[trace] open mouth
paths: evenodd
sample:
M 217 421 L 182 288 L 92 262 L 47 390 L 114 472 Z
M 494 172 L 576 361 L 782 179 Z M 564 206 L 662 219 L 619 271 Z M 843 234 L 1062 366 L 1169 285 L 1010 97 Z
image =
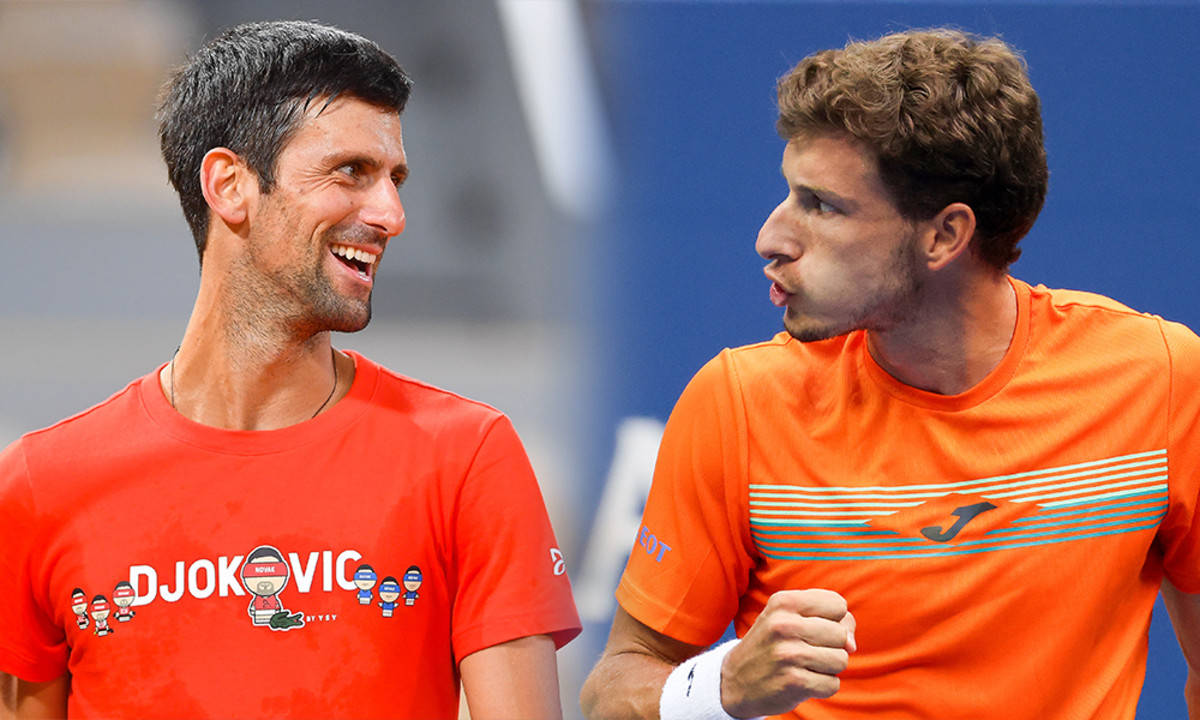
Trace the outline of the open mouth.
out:
M 378 260 L 377 254 L 343 245 L 336 244 L 331 246 L 331 252 L 342 263 L 356 272 L 363 279 L 370 280 L 372 276 L 372 269 Z

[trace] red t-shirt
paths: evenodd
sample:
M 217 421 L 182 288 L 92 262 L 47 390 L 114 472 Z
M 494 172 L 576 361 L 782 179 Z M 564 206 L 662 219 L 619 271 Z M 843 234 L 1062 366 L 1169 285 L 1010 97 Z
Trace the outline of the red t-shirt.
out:
M 6 617 L 0 640 L 0 670 L 30 681 L 45 681 L 71 673 L 70 715 L 140 717 L 261 716 L 455 718 L 459 697 L 457 663 L 472 652 L 519 637 L 549 633 L 560 646 L 580 632 L 567 578 L 556 563 L 556 544 L 535 478 L 509 419 L 488 406 L 392 373 L 353 353 L 356 367 L 354 383 L 345 398 L 314 419 L 284 429 L 256 432 L 218 430 L 191 422 L 170 408 L 152 372 L 95 408 L 18 440 L 0 455 L 0 586 Z M 88 599 L 111 598 L 119 581 L 129 581 L 137 594 L 136 616 L 106 636 L 78 625 L 70 600 L 78 587 Z M 378 591 L 386 578 L 420 580 L 418 600 L 384 617 Z M 366 563 L 376 576 L 371 605 L 360 604 L 353 576 Z M 254 617 L 248 583 L 277 599 L 278 609 L 269 617 Z
M 958 396 L 938 395 L 903 385 L 872 361 L 863 332 L 807 344 L 781 334 L 772 341 L 723 352 L 700 371 L 684 392 L 666 426 L 642 529 L 616 596 L 629 614 L 674 639 L 707 646 L 732 622 L 743 636 L 775 590 L 825 588 L 842 593 L 857 620 L 857 648 L 833 698 L 803 702 L 790 717 L 817 720 L 917 718 L 1119 720 L 1133 717 L 1144 674 L 1149 616 L 1164 573 L 1184 592 L 1200 593 L 1200 339 L 1188 329 L 1091 294 L 1036 288 L 1014 281 L 1019 317 L 1008 353 L 982 382 Z

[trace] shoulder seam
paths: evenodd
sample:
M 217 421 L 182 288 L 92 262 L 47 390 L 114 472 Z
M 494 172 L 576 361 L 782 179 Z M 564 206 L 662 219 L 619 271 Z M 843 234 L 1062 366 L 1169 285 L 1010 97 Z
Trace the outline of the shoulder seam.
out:
M 1050 298 L 1051 307 L 1059 308 L 1076 307 L 1151 320 L 1158 318 L 1159 316 L 1133 309 L 1116 300 L 1101 295 L 1097 296 L 1121 307 L 1115 307 L 1099 302 L 1091 302 L 1078 298 L 1067 299 L 1055 298 L 1052 291 L 1046 293 Z M 1085 291 L 1069 291 L 1075 293 L 1092 294 Z
M 501 416 L 506 415 L 503 411 L 486 402 L 478 400 L 421 380 L 396 372 L 385 366 L 375 363 L 381 373 L 398 382 L 408 385 L 414 386 L 462 401 L 488 410 Z
M 1168 392 L 1166 407 L 1166 445 L 1168 468 L 1168 507 L 1173 507 L 1172 498 L 1175 483 L 1171 482 L 1171 475 L 1169 471 L 1171 460 L 1173 444 L 1172 432 L 1173 428 L 1172 415 L 1175 392 L 1174 358 L 1171 351 L 1171 347 L 1164 325 L 1164 320 L 1160 317 L 1155 316 L 1157 327 L 1164 346 L 1167 363 L 1167 370 Z

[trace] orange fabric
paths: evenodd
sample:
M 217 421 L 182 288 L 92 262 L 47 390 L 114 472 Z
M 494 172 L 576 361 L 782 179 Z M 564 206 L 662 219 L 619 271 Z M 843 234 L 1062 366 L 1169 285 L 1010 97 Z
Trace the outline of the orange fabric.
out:
M 683 393 L 666 427 L 640 537 L 616 594 L 623 607 L 646 625 L 679 640 L 704 646 L 718 639 L 731 619 L 742 636 L 774 590 L 828 587 L 844 595 L 858 622 L 858 646 L 834 698 L 804 702 L 789 716 L 811 720 L 858 718 L 930 718 L 1100 720 L 1132 719 L 1142 683 L 1150 612 L 1164 571 L 1184 591 L 1200 593 L 1200 521 L 1195 513 L 1200 469 L 1200 339 L 1186 328 L 1085 293 L 1032 288 L 1016 280 L 1018 323 L 1008 354 L 983 382 L 959 396 L 939 396 L 899 384 L 870 359 L 862 332 L 807 345 L 781 335 L 766 343 L 724 351 L 699 372 Z
M 153 372 L 93 409 L 17 441 L 0 455 L 0 589 L 7 620 L 0 636 L 0 670 L 34 681 L 71 675 L 71 717 L 364 717 L 457 718 L 458 661 L 477 650 L 526 635 L 551 634 L 560 646 L 580 631 L 567 579 L 551 550 L 556 544 L 533 473 L 509 420 L 493 408 L 399 376 L 355 354 L 356 376 L 348 396 L 314 419 L 279 431 L 226 432 L 189 422 L 168 406 Z M 118 617 L 116 583 L 128 580 L 138 599 L 129 619 Z M 78 617 L 72 604 L 100 596 L 112 611 L 108 618 Z M 353 578 L 364 563 L 375 578 L 362 603 Z M 286 573 L 281 590 L 251 594 L 249 586 L 273 590 L 281 572 Z

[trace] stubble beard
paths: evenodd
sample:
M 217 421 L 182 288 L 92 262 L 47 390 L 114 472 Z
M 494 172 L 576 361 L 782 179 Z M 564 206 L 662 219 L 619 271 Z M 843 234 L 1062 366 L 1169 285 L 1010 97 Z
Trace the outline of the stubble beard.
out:
M 875 288 L 870 297 L 864 299 L 846 320 L 820 324 L 804 316 L 793 316 L 790 309 L 785 312 L 783 320 L 784 330 L 795 339 L 803 343 L 823 341 L 859 330 L 883 331 L 893 328 L 906 322 L 912 318 L 917 307 L 924 287 L 923 279 L 918 272 L 918 264 L 911 241 L 897 247 L 886 275 L 894 281 L 888 286 Z
M 262 266 L 252 247 L 242 275 L 247 279 L 235 303 L 234 323 L 242 324 L 253 318 L 277 324 L 274 328 L 260 328 L 260 333 L 266 334 L 283 329 L 292 334 L 307 338 L 323 332 L 358 332 L 368 325 L 372 315 L 371 290 L 364 299 L 338 293 L 327 273 L 325 256 L 331 243 L 343 240 L 353 242 L 354 232 L 341 226 L 335 226 L 326 231 L 306 262 L 298 264 L 281 272 L 267 274 L 259 270 Z

